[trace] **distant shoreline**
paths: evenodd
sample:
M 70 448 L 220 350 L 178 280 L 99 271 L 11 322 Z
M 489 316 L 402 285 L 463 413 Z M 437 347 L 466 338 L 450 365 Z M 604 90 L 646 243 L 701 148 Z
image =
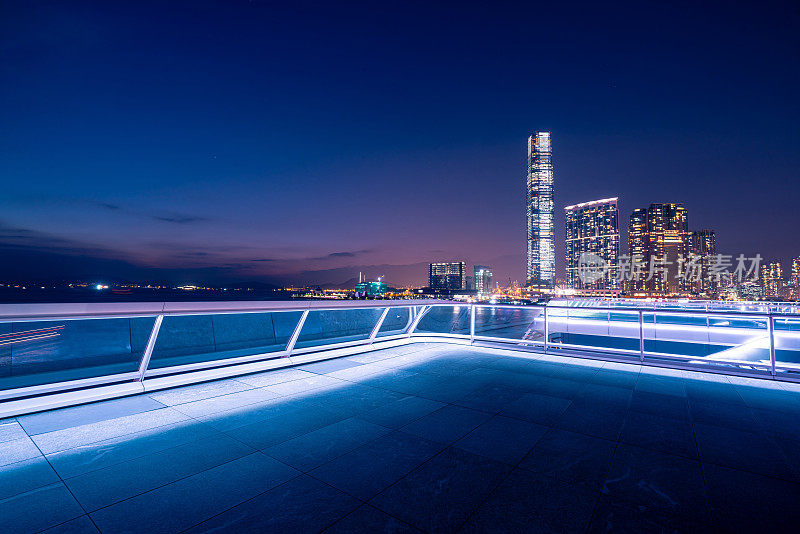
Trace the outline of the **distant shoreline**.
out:
M 248 301 L 301 300 L 292 297 L 292 292 L 281 290 L 238 290 L 234 289 L 224 290 L 195 290 L 135 288 L 128 292 L 115 292 L 110 289 L 98 290 L 86 287 L 74 288 L 46 288 L 28 287 L 27 289 L 2 287 L 0 291 L 0 304 L 25 303 L 59 303 L 82 302 L 152 302 L 175 301 L 181 302 L 202 301 Z

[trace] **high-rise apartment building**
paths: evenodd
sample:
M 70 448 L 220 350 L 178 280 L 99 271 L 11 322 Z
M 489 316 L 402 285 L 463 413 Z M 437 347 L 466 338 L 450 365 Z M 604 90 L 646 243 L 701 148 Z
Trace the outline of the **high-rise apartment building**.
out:
M 690 241 L 691 242 L 690 253 L 694 262 L 697 267 L 697 273 L 690 272 L 690 269 L 686 268 L 687 276 L 697 278 L 693 280 L 688 280 L 694 293 L 710 297 L 716 295 L 721 282 L 716 275 L 711 275 L 711 269 L 716 259 L 716 246 L 715 231 L 707 229 L 700 230 L 691 232 Z
M 794 287 L 794 297 L 796 300 L 800 300 L 800 255 L 792 260 L 792 279 Z
M 761 265 L 760 279 L 763 290 L 763 298 L 777 300 L 782 298 L 783 286 L 783 277 L 782 264 L 778 260 Z
M 688 260 L 691 246 L 687 212 L 683 205 L 671 203 L 651 204 L 649 208 L 634 210 L 630 218 L 629 229 L 629 254 L 631 261 L 639 264 L 642 271 L 635 276 L 627 284 L 626 290 L 631 293 L 657 294 L 661 295 L 688 292 L 690 288 L 690 282 L 679 275 L 682 271 L 682 267 Z
M 553 189 L 553 172 L 551 138 L 550 132 L 536 132 L 528 138 L 526 205 L 527 229 L 527 257 L 526 284 L 533 289 L 553 289 L 555 284 L 554 208 Z
M 582 203 L 565 207 L 566 225 L 565 256 L 567 287 L 578 290 L 616 290 L 619 286 L 619 250 L 618 197 Z
M 439 262 L 429 264 L 429 287 L 435 291 L 445 291 L 466 290 L 466 262 L 461 262 Z
M 474 267 L 474 278 L 475 290 L 480 294 L 492 293 L 492 282 L 493 274 L 491 268 L 486 266 L 476 265 Z
M 737 297 L 742 300 L 751 301 L 756 301 L 762 299 L 764 295 L 763 292 L 763 287 L 756 281 L 750 280 L 746 280 L 737 284 Z

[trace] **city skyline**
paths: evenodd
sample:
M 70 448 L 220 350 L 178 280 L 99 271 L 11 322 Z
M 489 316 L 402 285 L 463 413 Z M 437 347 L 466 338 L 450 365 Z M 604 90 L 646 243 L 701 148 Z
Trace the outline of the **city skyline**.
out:
M 790 262 L 797 255 L 792 217 L 800 192 L 791 185 L 798 168 L 795 90 L 798 73 L 794 11 L 782 15 L 739 4 L 722 13 L 709 7 L 695 8 L 690 21 L 666 6 L 570 8 L 523 6 L 491 11 L 467 5 L 457 12 L 433 5 L 422 17 L 377 6 L 374 11 L 327 7 L 305 13 L 255 2 L 195 8 L 97 5 L 85 11 L 54 5 L 43 11 L 23 4 L 5 5 L 0 44 L 4 52 L 1 163 L 4 194 L 0 199 L 0 279 L 116 279 L 218 284 L 262 282 L 277 285 L 349 281 L 360 271 L 393 283 L 424 285 L 426 265 L 436 259 L 460 258 L 493 268 L 495 281 L 525 280 L 524 139 L 533 131 L 551 131 L 556 139 L 554 209 L 556 277 L 566 275 L 560 252 L 564 237 L 563 206 L 619 195 L 622 221 L 633 208 L 659 202 L 680 202 L 692 213 L 692 228 L 715 228 L 718 251 Z M 534 15 L 542 22 L 535 58 L 527 51 L 525 20 Z M 172 20 L 182 20 L 181 39 L 176 39 Z

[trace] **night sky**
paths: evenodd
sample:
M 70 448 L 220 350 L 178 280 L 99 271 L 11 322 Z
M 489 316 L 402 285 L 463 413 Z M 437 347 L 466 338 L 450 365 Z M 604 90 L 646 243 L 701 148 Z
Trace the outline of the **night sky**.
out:
M 684 202 L 692 229 L 714 228 L 722 252 L 783 259 L 799 255 L 800 86 L 800 8 L 798 3 L 646 4 L 485 3 L 323 2 L 49 2 L 0 0 L 0 280 L 80 277 L 90 279 L 225 283 L 250 280 L 270 283 L 343 282 L 363 271 L 372 277 L 385 273 L 390 284 L 425 283 L 427 261 L 459 259 L 494 266 L 497 281 L 524 278 L 524 194 L 526 139 L 535 130 L 551 130 L 554 150 L 557 266 L 563 272 L 564 205 L 619 195 L 622 227 L 633 209 L 655 202 Z

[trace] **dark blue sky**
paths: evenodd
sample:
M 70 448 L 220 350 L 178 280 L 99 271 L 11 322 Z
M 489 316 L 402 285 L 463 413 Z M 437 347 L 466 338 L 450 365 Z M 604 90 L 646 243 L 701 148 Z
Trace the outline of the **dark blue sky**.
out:
M 282 3 L 229 1 L 221 2 L 67 2 L 5 1 L 0 4 L 0 278 L 63 277 L 167 279 L 177 281 L 345 281 L 361 270 L 396 283 L 425 281 L 427 261 L 457 259 L 495 266 L 499 280 L 523 277 L 525 141 L 532 130 L 550 130 L 553 136 L 559 272 L 563 267 L 563 205 L 618 195 L 624 225 L 632 209 L 654 202 L 684 202 L 692 228 L 715 228 L 722 251 L 785 259 L 799 254 L 798 225 L 800 10 L 797 3 L 710 4 L 486 3 Z

